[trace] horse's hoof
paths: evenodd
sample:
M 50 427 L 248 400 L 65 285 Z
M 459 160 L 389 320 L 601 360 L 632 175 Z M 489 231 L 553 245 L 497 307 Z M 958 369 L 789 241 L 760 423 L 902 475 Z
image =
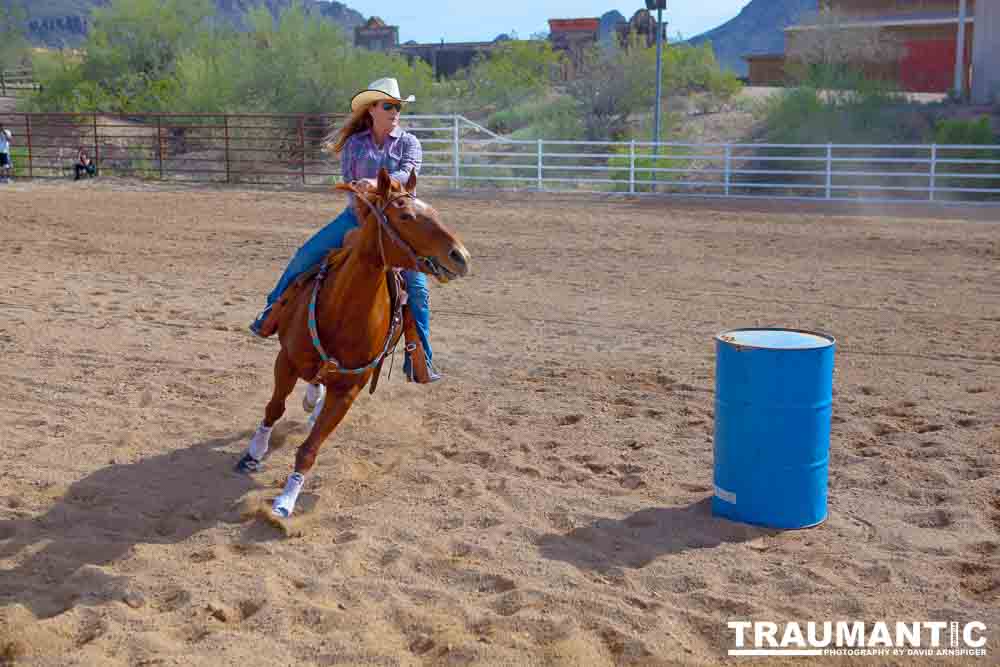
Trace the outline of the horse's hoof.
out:
M 290 500 L 284 496 L 276 498 L 272 506 L 272 515 L 281 518 L 286 519 L 290 517 L 294 511 L 295 500 Z
M 299 495 L 304 484 L 305 479 L 302 474 L 296 472 L 290 475 L 283 491 L 274 501 L 272 507 L 272 515 L 282 518 L 289 518 L 293 513 Z
M 263 462 L 252 457 L 248 451 L 239 461 L 235 467 L 236 472 L 244 474 L 253 474 L 259 472 L 263 469 Z

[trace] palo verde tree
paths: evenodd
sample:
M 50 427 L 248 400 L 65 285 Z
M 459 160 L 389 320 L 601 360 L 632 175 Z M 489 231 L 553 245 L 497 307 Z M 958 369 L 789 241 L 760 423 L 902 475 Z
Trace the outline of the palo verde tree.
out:
M 207 19 L 214 14 L 214 7 L 210 0 L 113 0 L 107 8 L 94 9 L 92 29 L 85 46 L 86 55 L 81 67 L 83 79 L 97 83 L 122 109 L 160 107 L 169 103 L 177 90 L 173 76 L 177 58 L 198 39 L 198 35 L 208 30 Z
M 551 89 L 554 77 L 559 70 L 563 59 L 562 55 L 554 51 L 549 41 L 545 40 L 503 41 L 491 53 L 478 56 L 470 67 L 459 76 L 468 87 L 471 103 L 483 107 L 509 108 L 530 99 L 544 97 Z
M 244 22 L 250 30 L 243 32 L 213 22 L 213 3 L 209 0 L 113 0 L 108 7 L 95 11 L 93 29 L 80 55 L 66 54 L 38 58 L 37 68 L 45 87 L 31 102 L 39 110 L 61 110 L 233 112 L 246 111 L 315 113 L 346 109 L 346 101 L 369 82 L 391 72 L 399 79 L 401 87 L 417 96 L 419 105 L 426 104 L 434 81 L 429 67 L 421 62 L 410 64 L 401 56 L 356 49 L 336 24 L 307 14 L 297 1 L 276 17 L 263 7 L 250 11 Z
M 168 109 L 178 91 L 175 69 L 177 58 L 212 28 L 208 20 L 215 10 L 210 0 L 112 0 L 108 6 L 93 10 L 90 33 L 79 54 L 63 53 L 56 56 L 41 56 L 35 60 L 36 73 L 43 84 L 43 90 L 31 101 L 36 109 L 68 111 L 96 110 L 111 111 L 147 111 Z
M 319 113 L 337 110 L 346 111 L 346 101 L 369 82 L 392 72 L 399 81 L 401 88 L 414 94 L 419 104 L 426 104 L 433 79 L 429 66 L 422 62 L 411 65 L 399 56 L 356 49 L 339 26 L 307 15 L 299 5 L 292 5 L 276 19 L 264 7 L 251 11 L 248 16 L 249 32 L 232 32 L 201 39 L 178 59 L 176 73 L 179 89 L 176 106 L 178 110 L 205 111 L 250 111 Z

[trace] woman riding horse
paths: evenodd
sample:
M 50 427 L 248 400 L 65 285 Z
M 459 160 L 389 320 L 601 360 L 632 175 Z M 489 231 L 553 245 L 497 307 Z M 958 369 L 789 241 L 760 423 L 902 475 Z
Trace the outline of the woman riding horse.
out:
M 351 116 L 336 134 L 332 148 L 341 155 L 343 181 L 358 182 L 363 186 L 375 187 L 378 170 L 383 166 L 392 178 L 405 184 L 412 174 L 418 173 L 422 162 L 422 148 L 418 138 L 400 128 L 399 119 L 403 104 L 415 101 L 413 94 L 403 100 L 396 78 L 382 78 L 371 83 L 368 88 L 355 95 L 351 102 Z M 267 305 L 250 326 L 251 332 L 264 339 L 276 332 L 278 321 L 278 300 L 299 275 L 319 264 L 330 251 L 344 246 L 345 236 L 359 226 L 352 195 L 347 207 L 334 219 L 307 241 L 296 253 L 267 299 Z M 429 303 L 426 277 L 422 272 L 404 271 L 409 309 L 417 335 L 414 341 L 407 340 L 404 372 L 408 380 L 420 383 L 431 383 L 441 378 L 432 365 L 432 351 L 429 339 Z M 308 411 L 323 397 L 323 386 L 309 384 L 304 404 Z M 415 364 L 410 355 L 419 355 Z
M 405 185 L 391 178 L 385 168 L 379 170 L 375 188 L 361 187 L 358 183 L 340 184 L 336 188 L 354 193 L 359 227 L 356 239 L 345 249 L 330 255 L 306 289 L 294 289 L 279 301 L 287 312 L 279 323 L 280 348 L 274 366 L 274 388 L 263 417 L 236 469 L 249 475 L 260 470 L 268 451 L 272 429 L 285 412 L 285 402 L 299 379 L 326 387 L 326 394 L 313 411 L 311 431 L 296 453 L 294 471 L 287 479 L 284 490 L 273 502 L 272 513 L 277 517 L 289 518 L 325 440 L 336 429 L 366 384 L 374 392 L 380 367 L 404 332 L 403 295 L 397 270 L 410 270 L 430 274 L 443 283 L 468 275 L 471 256 L 458 237 L 444 226 L 436 209 L 416 196 L 417 175 L 413 171 Z

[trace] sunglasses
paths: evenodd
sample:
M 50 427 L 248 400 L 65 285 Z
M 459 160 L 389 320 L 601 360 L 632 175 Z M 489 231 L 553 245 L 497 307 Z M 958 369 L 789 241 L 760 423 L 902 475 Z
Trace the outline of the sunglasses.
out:
M 402 109 L 402 104 L 400 103 L 383 102 L 380 107 L 385 111 L 389 111 L 393 109 L 400 113 Z

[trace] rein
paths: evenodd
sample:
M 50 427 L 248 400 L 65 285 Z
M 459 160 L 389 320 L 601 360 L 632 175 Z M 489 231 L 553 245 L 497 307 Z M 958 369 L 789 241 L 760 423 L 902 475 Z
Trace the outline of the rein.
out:
M 316 319 L 316 306 L 321 287 L 328 273 L 329 265 L 325 260 L 315 280 L 308 311 L 308 326 L 313 345 L 323 362 L 312 383 L 320 382 L 329 373 L 359 375 L 379 365 L 388 354 L 391 343 L 402 325 L 402 307 L 405 300 L 405 291 L 402 287 L 398 272 L 393 271 L 392 276 L 396 283 L 397 297 L 388 332 L 381 352 L 369 364 L 356 368 L 345 368 L 337 359 L 326 352 L 320 341 Z M 403 239 L 389 223 L 385 215 L 386 208 L 395 201 L 404 198 L 417 199 L 413 193 L 408 192 L 387 200 L 384 206 L 377 208 L 366 198 L 359 195 L 375 216 L 380 228 L 377 237 L 381 264 L 383 268 L 387 267 L 382 236 L 383 231 L 389 236 L 391 242 L 403 249 L 418 268 L 424 266 L 436 272 L 435 263 L 427 258 L 419 257 L 407 241 Z

